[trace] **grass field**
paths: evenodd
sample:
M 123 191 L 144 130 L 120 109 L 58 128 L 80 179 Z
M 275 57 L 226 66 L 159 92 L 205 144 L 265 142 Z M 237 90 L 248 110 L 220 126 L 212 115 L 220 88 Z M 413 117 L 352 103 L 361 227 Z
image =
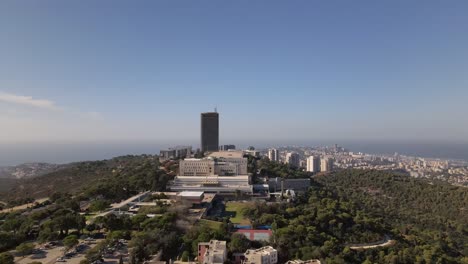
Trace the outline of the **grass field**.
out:
M 219 229 L 222 223 L 220 222 L 219 222 L 205 219 L 201 219 L 199 222 L 200 225 L 204 225 L 210 228 L 211 229 L 215 230 Z
M 249 225 L 251 224 L 249 220 L 243 216 L 241 210 L 246 207 L 249 207 L 250 205 L 249 203 L 235 202 L 227 202 L 226 205 L 226 216 L 230 216 L 231 218 L 230 219 L 232 223 L 236 224 L 245 225 Z

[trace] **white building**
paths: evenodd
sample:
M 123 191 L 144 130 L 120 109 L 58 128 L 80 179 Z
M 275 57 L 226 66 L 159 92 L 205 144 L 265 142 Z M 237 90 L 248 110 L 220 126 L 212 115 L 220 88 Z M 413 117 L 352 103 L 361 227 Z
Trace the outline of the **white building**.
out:
M 315 173 L 320 171 L 320 158 L 317 156 L 311 156 L 307 158 L 307 171 L 309 172 L 313 172 Z
M 268 150 L 268 157 L 270 161 L 278 162 L 279 160 L 279 153 L 277 149 L 276 149 L 273 148 Z
M 247 168 L 248 159 L 241 157 L 231 157 L 215 156 L 211 156 L 203 159 L 185 159 L 180 161 L 179 168 L 179 176 L 213 176 L 217 175 L 221 176 L 238 175 L 248 175 Z
M 246 251 L 244 255 L 245 257 L 244 264 L 276 264 L 278 261 L 278 255 L 277 250 L 270 246 L 266 246 L 258 249 L 250 249 Z
M 182 176 L 206 176 L 215 175 L 215 161 L 212 159 L 185 159 L 179 162 L 179 175 Z
M 234 176 L 176 176 L 169 187 L 173 191 L 195 191 L 215 193 L 233 193 L 238 190 L 245 193 L 252 193 L 252 185 L 250 185 L 250 177 L 247 175 L 238 175 Z
M 199 263 L 206 264 L 224 264 L 224 263 L 227 259 L 227 252 L 226 241 L 210 240 L 210 242 L 202 242 L 198 244 L 198 259 Z
M 171 191 L 195 191 L 221 193 L 232 193 L 238 191 L 246 193 L 252 193 L 252 185 L 250 185 L 250 178 L 247 171 L 247 159 L 243 157 L 243 151 L 220 151 L 211 153 L 208 158 L 200 159 L 186 159 L 180 162 L 179 171 L 179 175 L 174 178 L 170 187 Z
M 323 172 L 328 172 L 333 170 L 333 159 L 329 157 L 325 157 L 321 159 L 321 160 L 320 170 Z
M 299 154 L 298 154 L 294 152 L 290 152 L 286 154 L 285 161 L 291 167 L 293 167 L 298 168 L 300 165 L 300 159 Z

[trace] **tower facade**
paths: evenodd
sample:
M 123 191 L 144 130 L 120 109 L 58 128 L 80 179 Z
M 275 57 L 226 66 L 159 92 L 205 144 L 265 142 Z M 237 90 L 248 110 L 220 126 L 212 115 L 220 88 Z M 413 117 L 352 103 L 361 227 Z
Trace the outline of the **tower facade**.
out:
M 273 148 L 268 150 L 268 157 L 270 161 L 273 161 L 278 162 L 279 160 L 279 153 L 277 149 L 276 149 Z
M 307 158 L 307 171 L 315 173 L 320 171 L 320 158 L 317 156 L 311 156 Z
M 289 164 L 290 167 L 299 168 L 300 164 L 300 159 L 299 154 L 298 154 L 294 152 L 290 152 L 286 154 L 285 162 L 288 164 Z
M 202 152 L 211 151 L 217 151 L 219 147 L 219 114 L 216 112 L 207 112 L 201 114 L 201 143 L 200 147 Z

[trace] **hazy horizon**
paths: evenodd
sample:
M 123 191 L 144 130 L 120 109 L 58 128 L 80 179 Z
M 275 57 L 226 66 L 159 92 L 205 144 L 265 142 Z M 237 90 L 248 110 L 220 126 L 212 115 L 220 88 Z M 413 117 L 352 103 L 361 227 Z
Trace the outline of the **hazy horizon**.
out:
M 13 166 L 30 162 L 39 162 L 56 163 L 60 164 L 72 162 L 98 160 L 102 160 L 124 155 L 135 155 L 146 154 L 159 155 L 159 150 L 177 145 L 190 145 L 196 149 L 198 145 L 194 142 L 178 142 L 132 141 L 130 142 L 115 142 L 61 143 L 5 144 L 0 143 L 0 166 Z M 270 147 L 276 147 L 297 145 L 313 147 L 320 146 L 331 146 L 336 143 L 354 152 L 362 152 L 372 154 L 392 154 L 396 152 L 405 155 L 429 158 L 436 158 L 460 160 L 464 160 L 468 161 L 468 143 L 430 142 L 408 142 L 350 141 L 337 140 L 333 141 L 315 141 L 311 140 L 297 141 L 269 142 L 259 140 L 254 142 L 244 142 L 236 141 L 224 142 L 221 144 L 235 144 L 240 149 L 244 149 L 251 145 L 258 149 L 262 149 Z

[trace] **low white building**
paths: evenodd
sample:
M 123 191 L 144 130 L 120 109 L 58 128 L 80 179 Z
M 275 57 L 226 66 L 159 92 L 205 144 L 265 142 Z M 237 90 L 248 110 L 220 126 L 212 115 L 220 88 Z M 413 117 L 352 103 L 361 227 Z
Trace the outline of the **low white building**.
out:
M 250 177 L 247 175 L 239 175 L 235 176 L 176 176 L 169 187 L 173 191 L 195 191 L 217 193 L 233 193 L 238 190 L 245 193 L 252 193 L 253 188 L 250 184 Z
M 258 249 L 250 249 L 246 251 L 244 255 L 245 257 L 243 264 L 276 264 L 278 261 L 278 255 L 277 250 L 270 246 L 266 246 Z
M 235 156 L 231 157 L 227 155 L 217 155 L 223 152 L 216 152 L 214 156 L 202 159 L 187 159 L 180 161 L 179 168 L 179 176 L 212 176 L 217 175 L 222 176 L 243 175 L 247 175 L 247 159 L 245 158 Z

